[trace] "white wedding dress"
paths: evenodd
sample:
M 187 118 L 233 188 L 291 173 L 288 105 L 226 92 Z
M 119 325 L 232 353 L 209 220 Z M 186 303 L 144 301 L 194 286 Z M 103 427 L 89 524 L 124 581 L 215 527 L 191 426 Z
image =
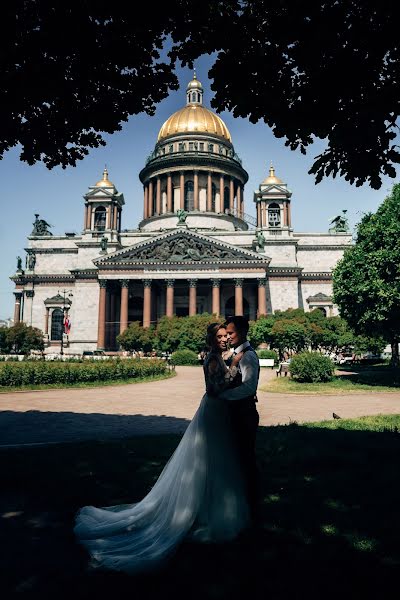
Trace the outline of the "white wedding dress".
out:
M 220 542 L 232 540 L 249 524 L 250 519 L 243 478 L 232 439 L 230 420 L 227 405 L 214 394 L 227 387 L 231 374 L 218 354 L 210 354 L 204 365 L 207 392 L 203 397 L 199 407 L 175 451 L 169 460 L 151 491 L 137 504 L 98 508 L 88 505 L 79 511 L 76 518 L 75 534 L 91 555 L 96 566 L 131 573 L 150 570 L 166 560 L 173 553 L 184 538 L 201 542 Z M 214 373 L 209 372 L 210 358 L 214 368 Z

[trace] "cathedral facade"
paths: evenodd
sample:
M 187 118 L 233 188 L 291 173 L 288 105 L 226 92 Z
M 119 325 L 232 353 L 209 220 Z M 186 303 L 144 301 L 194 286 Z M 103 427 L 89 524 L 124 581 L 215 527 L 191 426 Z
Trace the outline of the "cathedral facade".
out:
M 36 217 L 33 232 L 28 238 L 25 269 L 21 263 L 12 279 L 15 283 L 15 302 L 14 323 L 21 320 L 44 331 L 48 351 L 58 351 L 61 345 L 66 354 L 96 349 L 117 350 L 116 337 L 135 320 L 148 327 L 164 316 L 181 316 L 207 312 L 225 317 L 232 314 L 245 315 L 250 319 L 288 308 L 321 309 L 327 316 L 338 314 L 332 302 L 332 270 L 351 242 L 351 236 L 345 228 L 327 233 L 294 233 L 291 218 L 291 192 L 272 167 L 254 195 L 256 219 L 245 212 L 244 189 L 248 175 L 235 151 L 230 133 L 221 118 L 203 105 L 203 87 L 195 76 L 187 87 L 185 106 L 170 117 L 161 127 L 155 147 L 139 175 L 143 188 L 143 218 L 136 230 L 122 230 L 121 225 L 125 203 L 105 168 L 102 178 L 84 195 L 84 221 L 82 234 L 51 235 L 46 222 Z

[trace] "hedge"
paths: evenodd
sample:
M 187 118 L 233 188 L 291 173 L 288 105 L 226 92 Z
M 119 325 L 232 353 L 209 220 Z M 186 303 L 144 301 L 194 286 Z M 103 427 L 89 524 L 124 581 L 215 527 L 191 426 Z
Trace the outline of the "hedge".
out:
M 196 365 L 200 364 L 197 354 L 191 350 L 176 350 L 171 356 L 170 362 L 174 365 Z
M 0 365 L 0 386 L 18 386 L 42 384 L 67 384 L 88 382 L 133 379 L 166 374 L 168 367 L 165 361 L 154 359 L 144 360 L 136 359 L 128 360 L 93 361 L 81 363 L 66 362 L 34 362 L 4 363 Z
M 256 351 L 257 354 L 260 359 L 273 359 L 276 364 L 278 361 L 278 355 L 276 351 L 267 349 L 260 349 Z
M 334 365 L 330 358 L 323 355 L 317 352 L 303 352 L 294 356 L 291 360 L 289 370 L 291 375 L 296 381 L 303 382 L 326 382 L 331 380 L 334 373 Z

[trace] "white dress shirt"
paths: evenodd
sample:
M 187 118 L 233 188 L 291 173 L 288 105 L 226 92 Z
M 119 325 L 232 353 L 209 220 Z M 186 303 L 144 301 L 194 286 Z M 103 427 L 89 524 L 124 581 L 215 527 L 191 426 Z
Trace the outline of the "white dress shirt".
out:
M 244 398 L 250 397 L 255 395 L 257 390 L 259 375 L 259 360 L 257 354 L 251 351 L 245 352 L 238 365 L 239 370 L 242 376 L 242 383 L 238 387 L 226 390 L 219 395 L 219 397 L 230 401 L 240 400 Z M 250 345 L 250 341 L 247 341 L 235 348 L 234 354 L 238 354 Z

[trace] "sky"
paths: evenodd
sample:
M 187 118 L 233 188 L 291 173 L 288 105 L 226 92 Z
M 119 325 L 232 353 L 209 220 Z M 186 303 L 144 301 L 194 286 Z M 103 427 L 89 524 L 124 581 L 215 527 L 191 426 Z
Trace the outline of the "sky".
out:
M 143 215 L 143 189 L 138 176 L 155 144 L 159 130 L 166 119 L 186 104 L 186 85 L 192 79 L 193 71 L 187 68 L 177 68 L 181 88 L 158 104 L 155 115 L 151 117 L 144 114 L 131 117 L 122 127 L 122 131 L 106 136 L 107 146 L 92 150 L 76 167 L 47 169 L 41 162 L 31 167 L 19 160 L 20 148 L 15 148 L 8 152 L 0 163 L 0 169 L 2 218 L 0 222 L 0 319 L 12 317 L 14 304 L 14 284 L 8 278 L 16 272 L 17 256 L 21 256 L 24 266 L 28 235 L 32 232 L 35 212 L 52 225 L 51 231 L 55 235 L 62 235 L 66 232 L 81 233 L 83 226 L 84 204 L 83 196 L 101 177 L 106 164 L 110 179 L 125 198 L 122 220 L 122 229 L 135 229 Z M 270 128 L 262 122 L 253 125 L 246 119 L 233 118 L 229 112 L 222 112 L 221 116 L 230 131 L 235 149 L 250 177 L 244 191 L 245 213 L 255 216 L 253 194 L 267 174 L 271 160 L 278 175 L 292 192 L 292 224 L 295 232 L 327 232 L 331 219 L 346 208 L 351 231 L 366 212 L 375 211 L 398 179 L 384 178 L 381 190 L 373 190 L 367 185 L 358 188 L 339 178 L 327 178 L 316 186 L 314 176 L 307 174 L 315 158 L 324 148 L 324 143 L 318 140 L 309 149 L 306 156 L 285 147 L 283 139 L 275 138 Z M 212 57 L 203 56 L 196 63 L 197 77 L 204 86 L 204 104 L 209 107 L 212 96 L 208 72 L 212 64 Z

